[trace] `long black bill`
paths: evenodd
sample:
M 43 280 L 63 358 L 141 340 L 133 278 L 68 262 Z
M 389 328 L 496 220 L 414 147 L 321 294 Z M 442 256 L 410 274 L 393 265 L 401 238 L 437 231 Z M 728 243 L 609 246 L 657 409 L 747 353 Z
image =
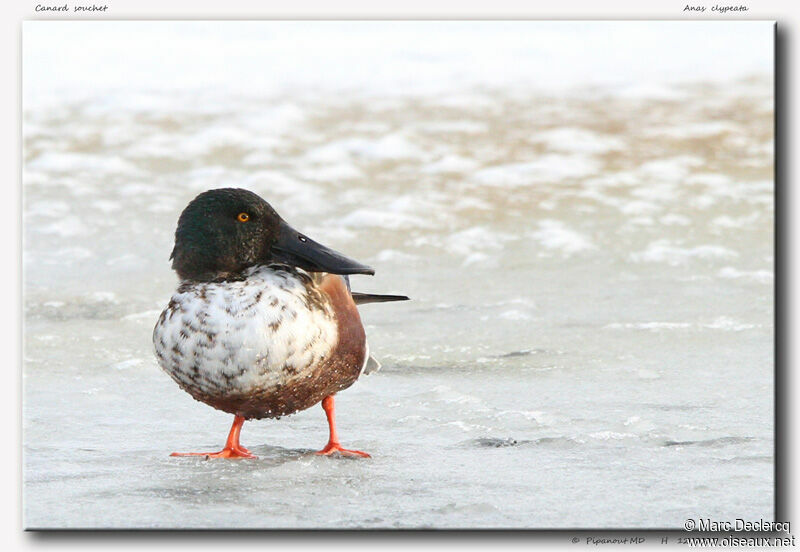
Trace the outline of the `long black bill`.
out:
M 341 275 L 356 274 L 374 275 L 374 270 L 312 240 L 294 229 L 285 222 L 281 220 L 278 231 L 278 239 L 272 247 L 273 259 L 312 272 L 324 272 Z

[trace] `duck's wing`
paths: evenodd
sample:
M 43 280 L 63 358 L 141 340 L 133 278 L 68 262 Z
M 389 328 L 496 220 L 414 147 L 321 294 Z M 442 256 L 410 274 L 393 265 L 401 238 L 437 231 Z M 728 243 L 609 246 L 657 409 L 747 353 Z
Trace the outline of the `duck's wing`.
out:
M 407 296 L 402 295 L 380 294 L 373 294 L 357 292 L 352 292 L 348 275 L 340 275 L 346 286 L 348 291 L 353 299 L 354 303 L 357 305 L 372 303 L 377 303 L 401 301 L 406 301 L 411 299 Z M 328 273 L 309 273 L 311 279 L 319 286 L 328 274 Z
M 378 303 L 410 300 L 409 297 L 400 295 L 393 295 L 371 294 L 356 292 L 350 292 L 356 305 L 372 303 Z
M 351 295 L 356 305 L 372 303 L 378 303 L 410 300 L 408 296 L 401 295 L 371 294 L 351 291 L 349 276 L 345 275 L 341 277 L 345 280 L 347 288 Z

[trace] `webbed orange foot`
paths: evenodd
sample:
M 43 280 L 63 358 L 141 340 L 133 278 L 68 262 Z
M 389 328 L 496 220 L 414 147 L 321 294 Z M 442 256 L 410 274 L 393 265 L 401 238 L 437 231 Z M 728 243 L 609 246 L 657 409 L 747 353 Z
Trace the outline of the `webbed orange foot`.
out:
M 195 456 L 203 456 L 207 458 L 257 458 L 257 456 L 253 455 L 248 450 L 243 447 L 237 448 L 227 448 L 227 447 L 217 452 L 184 453 L 173 452 L 170 456 L 176 457 Z
M 327 418 L 329 426 L 329 440 L 326 446 L 315 454 L 322 455 L 330 455 L 338 453 L 344 456 L 370 458 L 370 454 L 356 450 L 351 450 L 342 448 L 339 442 L 335 422 L 335 404 L 333 394 L 324 398 L 321 403 Z
M 242 426 L 245 420 L 243 416 L 235 416 L 225 447 L 221 451 L 215 452 L 193 453 L 173 453 L 170 455 L 174 457 L 195 456 L 203 456 L 207 458 L 258 458 L 239 443 L 239 439 Z
M 334 443 L 330 442 L 321 450 L 316 452 L 317 455 L 324 455 L 329 456 L 338 453 L 344 456 L 357 457 L 372 458 L 369 454 L 365 452 L 356 450 L 344 449 L 338 442 Z

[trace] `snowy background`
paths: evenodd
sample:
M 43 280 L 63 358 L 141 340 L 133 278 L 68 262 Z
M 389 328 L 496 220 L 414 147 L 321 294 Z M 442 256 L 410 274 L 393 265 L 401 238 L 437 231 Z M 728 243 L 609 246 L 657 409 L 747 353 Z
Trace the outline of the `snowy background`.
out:
M 773 517 L 773 25 L 759 22 L 25 22 L 23 27 L 24 247 L 24 506 L 26 527 L 681 527 L 686 517 L 769 519 Z M 367 462 L 314 457 L 328 436 L 321 407 L 279 420 L 246 423 L 241 440 L 260 460 L 232 462 L 169 458 L 170 451 L 218 449 L 230 424 L 229 416 L 192 400 L 157 368 L 150 343 L 152 328 L 177 283 L 168 261 L 177 215 L 197 193 L 219 186 L 245 187 L 262 195 L 295 227 L 378 270 L 375 278 L 354 277 L 355 290 L 410 294 L 412 303 L 362 307 L 372 350 L 385 367 L 338 396 L 337 405 L 342 444 L 374 454 Z

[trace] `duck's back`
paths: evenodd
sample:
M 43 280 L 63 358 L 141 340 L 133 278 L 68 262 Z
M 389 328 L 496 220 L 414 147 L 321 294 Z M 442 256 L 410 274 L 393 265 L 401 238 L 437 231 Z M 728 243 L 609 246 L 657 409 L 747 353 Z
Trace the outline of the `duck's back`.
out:
M 366 338 L 357 310 L 342 279 L 329 274 L 316 283 L 305 273 L 286 266 L 270 265 L 253 268 L 239 281 L 183 283 L 161 316 L 154 330 L 154 344 L 160 365 L 185 390 L 195 398 L 219 409 L 248 418 L 278 417 L 310 407 L 326 396 L 350 386 L 357 379 L 366 358 Z

